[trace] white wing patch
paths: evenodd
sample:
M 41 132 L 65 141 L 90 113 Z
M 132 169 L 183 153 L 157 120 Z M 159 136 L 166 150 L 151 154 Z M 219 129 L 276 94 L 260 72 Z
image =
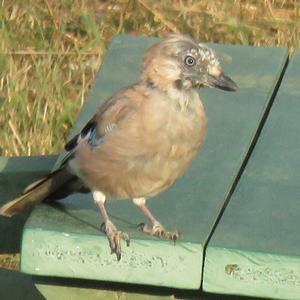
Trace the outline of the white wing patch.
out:
M 114 123 L 109 123 L 105 128 L 105 133 L 108 133 L 112 131 L 116 128 L 116 124 Z

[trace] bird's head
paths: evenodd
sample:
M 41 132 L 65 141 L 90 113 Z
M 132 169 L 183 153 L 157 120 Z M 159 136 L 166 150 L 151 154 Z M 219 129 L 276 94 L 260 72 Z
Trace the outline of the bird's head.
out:
M 158 43 L 149 48 L 144 57 L 142 76 L 143 79 L 149 81 L 156 86 L 165 89 L 172 87 L 185 90 L 199 88 L 207 86 L 217 88 L 228 91 L 234 91 L 238 89 L 237 84 L 229 77 L 224 74 L 219 62 L 214 53 L 209 47 L 202 43 L 198 43 L 191 38 L 185 35 L 171 34 Z

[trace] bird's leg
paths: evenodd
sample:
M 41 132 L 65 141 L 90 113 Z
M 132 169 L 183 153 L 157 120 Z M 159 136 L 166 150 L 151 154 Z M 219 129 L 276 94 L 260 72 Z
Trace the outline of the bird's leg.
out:
M 139 225 L 139 226 L 144 233 L 162 238 L 169 239 L 175 241 L 179 238 L 179 234 L 178 230 L 177 230 L 173 232 L 166 231 L 164 227 L 153 215 L 146 205 L 146 199 L 144 198 L 134 198 L 133 201 L 134 204 L 137 205 L 148 218 L 151 222 L 152 224 L 152 228 L 148 225 L 143 223 Z
M 109 244 L 111 249 L 111 253 L 115 253 L 118 261 L 121 259 L 121 249 L 120 240 L 122 239 L 126 241 L 127 246 L 129 246 L 129 242 L 130 243 L 128 234 L 121 231 L 118 231 L 115 225 L 113 224 L 108 215 L 105 206 L 105 202 L 106 198 L 104 194 L 102 192 L 98 191 L 94 191 L 93 193 L 93 197 L 95 202 L 98 206 L 99 208 L 104 221 L 101 226 L 101 230 L 105 233 L 109 241 Z

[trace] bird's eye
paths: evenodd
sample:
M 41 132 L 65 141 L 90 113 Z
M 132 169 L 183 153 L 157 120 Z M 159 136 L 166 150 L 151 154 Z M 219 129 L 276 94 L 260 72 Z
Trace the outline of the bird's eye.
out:
M 189 56 L 187 56 L 184 61 L 187 66 L 194 66 L 196 61 L 195 60 L 193 57 Z

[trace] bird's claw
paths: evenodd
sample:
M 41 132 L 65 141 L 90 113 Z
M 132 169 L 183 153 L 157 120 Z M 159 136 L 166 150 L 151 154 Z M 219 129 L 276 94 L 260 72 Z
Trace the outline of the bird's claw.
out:
M 122 239 L 126 242 L 127 248 L 130 244 L 130 240 L 128 234 L 124 232 L 120 231 L 118 231 L 114 224 L 110 221 L 105 222 L 107 223 L 102 223 L 101 226 L 101 231 L 105 233 L 109 241 L 109 243 L 111 250 L 111 254 L 115 253 L 118 261 L 120 261 L 121 257 L 121 239 Z
M 149 235 L 155 236 L 164 239 L 173 240 L 175 244 L 180 235 L 179 231 L 177 230 L 176 230 L 173 232 L 166 231 L 164 227 L 159 222 L 155 222 L 152 227 L 147 224 L 143 223 L 141 223 L 138 225 L 138 229 Z

